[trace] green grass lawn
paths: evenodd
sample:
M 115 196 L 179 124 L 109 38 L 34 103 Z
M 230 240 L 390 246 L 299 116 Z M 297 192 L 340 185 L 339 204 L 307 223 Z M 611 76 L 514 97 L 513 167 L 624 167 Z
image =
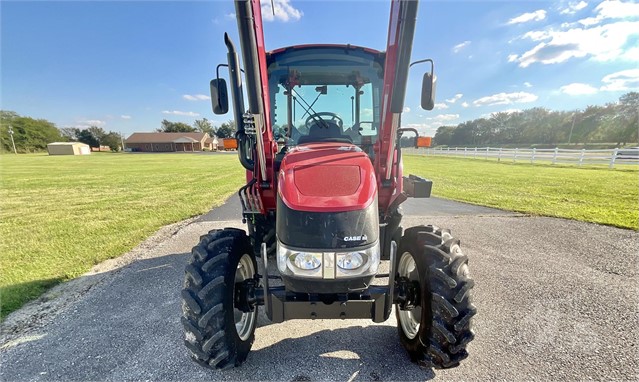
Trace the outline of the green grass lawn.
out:
M 79 276 L 101 261 L 118 256 L 130 250 L 162 226 L 204 213 L 220 204 L 244 183 L 244 173 L 235 155 L 161 154 L 125 154 L 95 153 L 88 156 L 4 155 L 0 157 L 0 172 L 2 183 L 0 198 L 0 273 L 1 318 L 37 296 L 54 284 Z
M 622 166 L 618 169 L 611 170 L 604 166 L 585 168 L 536 164 L 511 163 L 469 159 L 406 155 L 404 159 L 404 172 L 422 176 L 433 180 L 433 195 L 450 199 L 537 215 L 559 217 L 634 229 L 639 229 L 639 172 L 636 166 Z

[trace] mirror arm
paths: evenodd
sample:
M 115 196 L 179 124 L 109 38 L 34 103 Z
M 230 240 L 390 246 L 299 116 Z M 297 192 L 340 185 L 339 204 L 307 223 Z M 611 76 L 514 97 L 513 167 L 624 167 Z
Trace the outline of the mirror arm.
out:
M 216 79 L 220 80 L 219 69 L 221 67 L 228 67 L 228 64 L 218 64 L 216 68 Z M 240 68 L 240 71 L 243 73 L 245 73 L 243 69 Z
M 431 59 L 422 59 L 424 60 L 419 60 L 414 62 L 409 65 L 409 68 L 415 65 L 426 62 L 430 62 L 431 66 L 431 77 L 434 76 L 434 61 Z
M 395 171 L 396 176 L 399 176 L 399 168 L 401 161 L 401 138 L 404 132 L 413 132 L 416 136 L 415 141 L 415 145 L 417 145 L 417 138 L 419 135 L 418 131 L 414 128 L 398 128 L 397 130 L 396 145 L 395 145 L 397 152 L 396 170 Z M 401 127 L 401 115 L 398 123 Z M 398 182 L 402 180 L 398 179 Z
M 398 143 L 399 145 L 402 136 L 404 132 L 413 132 L 415 135 L 415 148 L 418 148 L 417 143 L 417 137 L 419 137 L 419 135 L 418 131 L 414 128 L 399 128 L 397 131 L 397 135 Z

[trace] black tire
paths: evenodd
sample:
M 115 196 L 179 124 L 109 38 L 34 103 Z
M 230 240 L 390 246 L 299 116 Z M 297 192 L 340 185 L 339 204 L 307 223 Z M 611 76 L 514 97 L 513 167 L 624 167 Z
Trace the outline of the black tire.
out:
M 185 336 L 185 345 L 190 351 L 193 360 L 206 367 L 217 369 L 223 369 L 241 365 L 246 358 L 254 341 L 254 333 L 257 320 L 257 307 L 251 313 L 239 316 L 247 319 L 246 323 L 239 322 L 242 334 L 237 333 L 235 314 L 240 312 L 234 308 L 234 293 L 237 272 L 254 273 L 250 278 L 256 278 L 257 268 L 254 254 L 248 237 L 243 230 L 228 228 L 222 230 L 214 230 L 201 237 L 199 244 L 193 248 L 191 257 L 185 269 L 185 280 L 182 292 L 183 324 Z M 244 269 L 237 270 L 241 261 Z
M 433 367 L 438 369 L 455 367 L 468 356 L 466 345 L 475 338 L 471 326 L 471 319 L 477 312 L 471 301 L 470 291 L 475 285 L 468 272 L 468 259 L 461 251 L 459 240 L 454 239 L 448 230 L 441 230 L 432 226 L 420 226 L 407 229 L 401 240 L 397 256 L 397 269 L 400 274 L 403 266 L 411 270 L 410 258 L 414 261 L 415 271 L 407 273 L 410 279 L 419 280 L 420 298 L 418 302 L 420 310 L 402 311 L 395 305 L 400 340 L 414 362 L 426 367 Z M 416 322 L 419 316 L 418 326 L 410 326 Z
M 267 243 L 267 255 L 269 259 L 274 258 L 276 253 L 276 238 L 275 219 L 266 217 L 260 215 L 256 217 L 254 221 L 248 220 L 248 226 L 251 239 L 256 257 L 262 257 L 260 252 L 262 243 Z

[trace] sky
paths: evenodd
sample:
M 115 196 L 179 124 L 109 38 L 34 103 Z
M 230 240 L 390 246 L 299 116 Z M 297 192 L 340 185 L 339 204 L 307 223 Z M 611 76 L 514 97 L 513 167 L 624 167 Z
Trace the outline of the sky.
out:
M 137 131 L 154 131 L 164 119 L 192 124 L 195 119 L 207 118 L 217 125 L 232 118 L 232 114 L 214 115 L 210 106 L 209 81 L 215 77 L 215 65 L 227 62 L 223 34 L 227 31 L 239 46 L 232 1 L 4 1 L 0 2 L 0 108 L 26 116 L 50 120 L 60 127 L 87 127 L 93 125 L 128 135 Z M 427 65 L 411 68 L 402 123 L 431 137 L 442 124 L 453 125 L 496 112 L 542 107 L 554 110 L 575 110 L 616 101 L 626 92 L 639 90 L 639 2 L 633 1 L 420 1 L 412 59 L 434 58 L 437 80 L 436 109 L 424 112 L 419 106 L 421 79 Z M 270 50 L 285 46 L 314 43 L 345 43 L 386 50 L 390 1 L 332 1 L 274 0 L 275 16 L 268 0 L 262 4 L 266 47 Z

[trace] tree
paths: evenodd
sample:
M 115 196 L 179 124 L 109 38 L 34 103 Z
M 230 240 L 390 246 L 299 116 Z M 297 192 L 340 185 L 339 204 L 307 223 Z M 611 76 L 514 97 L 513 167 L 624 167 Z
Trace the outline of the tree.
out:
M 165 119 L 161 122 L 161 128 L 156 131 L 161 132 L 195 132 L 196 130 L 192 127 L 185 123 L 181 122 L 172 122 Z
M 235 121 L 231 120 L 227 121 L 229 122 L 222 123 L 215 133 L 218 138 L 229 138 L 234 136 L 236 130 L 235 125 Z
M 77 136 L 78 141 L 86 144 L 90 146 L 91 147 L 99 147 L 99 142 L 97 138 L 87 129 L 82 129 L 84 130 L 80 130 Z
M 620 97 L 615 119 L 618 121 L 621 128 L 620 136 L 621 140 L 624 144 L 628 142 L 637 142 L 639 133 L 639 92 L 630 92 Z
M 61 141 L 62 139 L 60 132 L 53 123 L 43 119 L 36 119 L 21 116 L 14 112 L 10 111 L 0 111 L 0 140 L 3 150 L 8 151 L 13 151 L 9 129 L 11 126 L 17 151 L 22 152 L 34 152 L 46 150 L 47 144 L 52 142 Z
M 77 141 L 77 137 L 80 131 L 80 129 L 73 127 L 68 127 L 64 128 L 59 128 L 62 137 L 68 141 Z
M 93 136 L 97 141 L 98 145 L 94 147 L 99 147 L 103 145 L 107 145 L 102 142 L 104 138 L 107 134 L 102 128 L 96 126 L 92 126 L 86 129 L 93 135 Z
M 212 124 L 208 119 L 204 118 L 200 120 L 195 120 L 193 126 L 198 132 L 208 133 L 211 137 L 215 134 L 215 130 Z
M 435 135 L 433 139 L 435 145 L 442 145 L 449 146 L 451 145 L 452 137 L 453 132 L 456 126 L 440 126 L 437 130 Z
M 109 132 L 109 133 L 104 136 L 101 142 L 102 146 L 103 145 L 109 146 L 110 150 L 115 152 L 120 151 L 121 147 L 122 138 L 120 134 L 112 131 Z

